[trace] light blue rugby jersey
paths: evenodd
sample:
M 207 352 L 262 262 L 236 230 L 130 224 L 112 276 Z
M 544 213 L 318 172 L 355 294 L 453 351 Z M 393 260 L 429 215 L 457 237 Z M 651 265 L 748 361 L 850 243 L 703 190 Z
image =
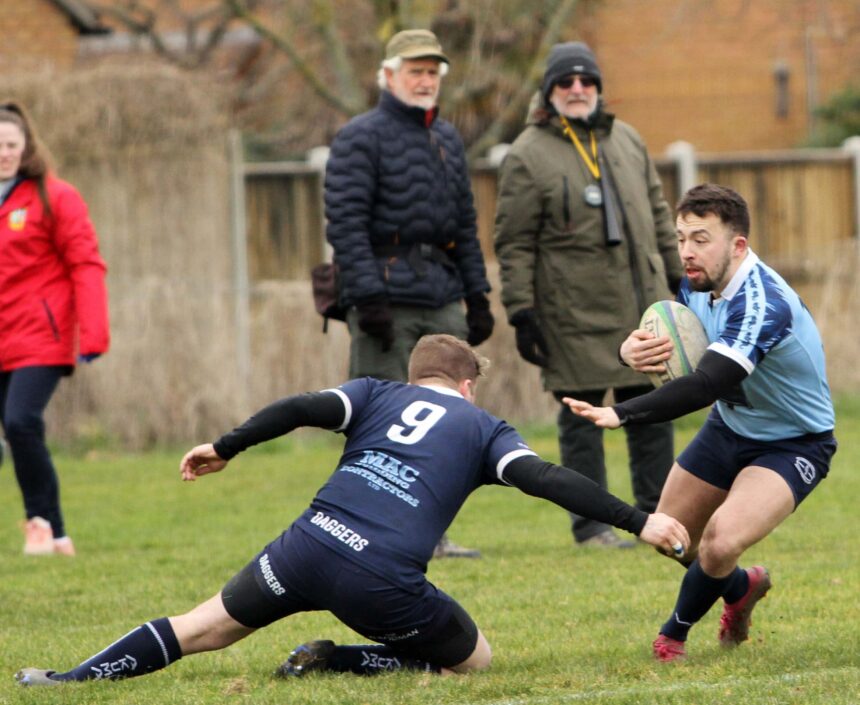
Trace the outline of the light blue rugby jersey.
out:
M 744 367 L 750 373 L 733 396 L 716 401 L 716 408 L 724 422 L 735 432 L 745 437 L 760 440 L 775 440 L 831 430 L 834 426 L 834 414 L 826 373 L 822 341 L 811 315 L 796 293 L 779 274 L 766 265 L 751 250 L 719 298 L 712 302 L 710 292 L 693 292 L 686 277 L 682 282 L 677 300 L 691 308 L 703 323 L 710 343 L 708 349 L 728 357 Z

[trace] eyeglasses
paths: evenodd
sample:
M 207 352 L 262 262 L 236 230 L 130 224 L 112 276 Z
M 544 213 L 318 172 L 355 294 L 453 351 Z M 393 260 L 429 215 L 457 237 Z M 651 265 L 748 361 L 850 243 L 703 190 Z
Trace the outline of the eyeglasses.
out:
M 597 82 L 595 78 L 588 76 L 574 75 L 576 76 L 567 77 L 559 80 L 554 84 L 564 90 L 571 88 L 576 80 L 579 80 L 580 84 L 583 88 L 590 88 L 596 86 Z

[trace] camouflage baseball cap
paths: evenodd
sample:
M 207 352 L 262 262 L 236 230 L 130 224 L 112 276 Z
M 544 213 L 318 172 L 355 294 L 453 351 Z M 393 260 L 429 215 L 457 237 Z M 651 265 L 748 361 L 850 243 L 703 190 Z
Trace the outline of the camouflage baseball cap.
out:
M 443 53 L 442 48 L 435 34 L 428 30 L 415 29 L 398 32 L 390 39 L 386 47 L 385 59 L 389 60 L 398 57 L 405 59 L 435 58 L 450 64 L 448 57 Z

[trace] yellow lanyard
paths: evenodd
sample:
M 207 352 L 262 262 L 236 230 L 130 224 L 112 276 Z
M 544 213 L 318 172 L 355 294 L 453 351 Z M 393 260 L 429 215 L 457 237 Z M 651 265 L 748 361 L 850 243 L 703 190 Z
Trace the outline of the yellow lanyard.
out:
M 593 131 L 589 131 L 592 157 L 590 157 L 586 151 L 565 117 L 560 114 L 560 118 L 563 125 L 563 132 L 569 137 L 585 163 L 591 173 L 596 180 L 600 180 L 600 171 L 598 161 L 596 140 Z

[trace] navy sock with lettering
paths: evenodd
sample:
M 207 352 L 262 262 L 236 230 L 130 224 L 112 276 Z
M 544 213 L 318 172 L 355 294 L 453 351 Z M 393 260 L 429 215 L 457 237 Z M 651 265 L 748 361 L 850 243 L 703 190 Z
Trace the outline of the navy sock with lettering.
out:
M 363 675 L 371 675 L 388 671 L 403 669 L 439 673 L 441 669 L 424 660 L 404 657 L 398 654 L 387 645 L 337 645 L 327 660 L 326 669 L 337 672 L 348 672 Z
M 723 594 L 736 592 L 739 582 L 743 579 L 738 575 L 739 571 L 746 578 L 746 572 L 736 566 L 734 571 L 724 578 L 715 578 L 704 573 L 697 558 L 689 567 L 683 579 L 672 617 L 661 628 L 659 633 L 679 641 L 685 641 L 690 628 L 704 616 Z M 739 595 L 742 597 L 746 589 Z
M 167 617 L 145 623 L 130 632 L 100 652 L 66 673 L 55 673 L 50 676 L 53 680 L 66 681 L 81 681 L 93 679 L 122 679 L 146 674 L 161 669 L 181 658 L 181 648 Z

